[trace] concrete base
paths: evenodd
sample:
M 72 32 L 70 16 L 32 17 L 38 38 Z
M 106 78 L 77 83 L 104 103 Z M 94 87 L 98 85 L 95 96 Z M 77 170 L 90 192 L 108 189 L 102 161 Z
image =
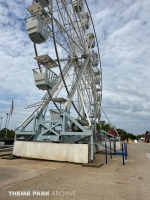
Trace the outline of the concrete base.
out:
M 13 154 L 14 156 L 18 156 L 32 158 L 43 159 L 48 160 L 63 161 L 67 161 L 77 163 L 88 163 L 88 144 L 66 144 L 42 142 L 37 142 L 15 141 L 13 150 Z
M 93 162 L 91 163 L 84 164 L 81 166 L 86 167 L 94 167 L 98 168 L 104 165 L 104 163 L 98 162 Z
M 103 143 L 95 143 L 94 146 L 94 151 L 95 153 L 105 150 L 105 142 L 101 142 Z M 121 144 L 118 140 L 116 143 L 116 150 L 120 150 L 121 148 Z M 111 142 L 111 148 L 113 152 L 114 149 L 114 142 Z M 110 142 L 106 142 L 107 148 L 108 150 L 110 147 Z

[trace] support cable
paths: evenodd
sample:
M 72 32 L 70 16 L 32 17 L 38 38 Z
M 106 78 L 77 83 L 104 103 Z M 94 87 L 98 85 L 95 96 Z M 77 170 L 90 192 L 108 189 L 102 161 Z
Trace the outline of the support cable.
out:
M 103 107 L 100 107 L 102 111 L 106 117 L 113 128 L 117 134 L 118 137 L 119 135 L 116 129 L 112 124 L 106 114 L 102 108 Z

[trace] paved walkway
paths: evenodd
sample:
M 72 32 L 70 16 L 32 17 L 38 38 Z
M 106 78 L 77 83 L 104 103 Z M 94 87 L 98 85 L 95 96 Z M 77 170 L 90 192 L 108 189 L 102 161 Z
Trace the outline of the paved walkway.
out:
M 108 164 L 104 164 L 101 168 L 97 168 L 83 167 L 79 164 L 75 164 L 64 162 L 56 162 L 26 159 L 8 160 L 0 159 L 0 199 L 5 200 L 22 199 L 20 200 L 49 199 L 58 199 L 62 200 L 67 199 L 82 200 L 150 200 L 150 145 L 145 143 L 140 142 L 136 144 L 129 144 L 128 147 L 129 156 L 124 167 L 122 164 L 121 156 L 113 156 L 113 159 L 108 158 Z M 104 161 L 104 154 L 96 154 L 97 161 Z M 27 196 L 12 196 L 14 191 L 16 193 L 26 191 L 20 194 Z M 45 190 L 45 194 L 41 192 Z M 45 196 L 38 196 L 43 195 Z

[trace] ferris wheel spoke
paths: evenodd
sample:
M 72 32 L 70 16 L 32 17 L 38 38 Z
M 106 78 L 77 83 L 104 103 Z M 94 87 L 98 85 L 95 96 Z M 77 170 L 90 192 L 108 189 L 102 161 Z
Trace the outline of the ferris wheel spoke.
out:
M 95 103 L 94 104 L 94 110 L 95 108 L 97 112 L 98 110 L 98 104 L 96 102 L 97 102 L 97 98 L 96 87 L 94 87 L 95 83 L 94 85 L 94 78 L 92 72 L 91 74 L 91 70 L 89 70 L 91 76 L 89 81 L 89 79 L 87 79 L 88 84 L 91 85 L 91 91 L 93 99 L 91 97 L 90 104 L 92 105 L 94 101 Z
M 71 17 L 72 16 L 71 13 L 68 12 L 67 8 L 64 6 L 65 7 L 65 10 L 70 22 L 70 23 L 72 26 L 78 39 L 79 39 L 80 44 L 82 46 L 82 48 L 84 48 L 84 44 L 82 38 L 79 35 L 78 32 L 81 32 L 79 31 L 80 29 L 78 29 L 75 26 L 74 24 L 75 24 L 75 21 L 74 22 L 72 21 Z M 64 5 L 64 2 L 62 1 L 63 5 Z M 79 28 L 79 27 L 78 28 Z M 77 29 L 77 30 L 76 29 Z M 77 31 L 78 31 L 78 32 Z
M 63 21 L 62 22 L 62 23 L 65 28 L 65 22 L 66 18 L 65 18 L 60 10 L 60 8 L 58 2 L 59 1 L 56 1 L 58 8 L 58 12 L 59 22 Z M 67 42 L 67 37 L 66 39 L 64 35 L 61 31 L 61 33 L 63 37 L 66 42 L 66 43 L 71 51 L 72 51 L 72 49 L 70 43 Z M 59 31 L 58 30 L 58 32 L 59 32 Z
M 67 9 L 68 7 L 59 8 L 61 7 L 59 6 L 58 5 L 58 1 L 56 1 L 58 8 L 57 13 L 58 13 L 57 15 L 61 17 L 61 20 L 59 20 L 59 24 L 57 20 L 56 21 L 57 26 L 60 32 L 61 35 L 64 31 L 67 35 L 66 39 L 67 38 L 69 37 L 69 40 L 72 47 L 74 43 L 74 45 L 81 51 L 83 52 L 83 51 L 80 47 L 80 46 L 84 46 L 86 45 L 81 45 L 85 43 L 85 41 L 80 37 L 81 35 L 81 33 L 79 37 L 78 31 L 80 34 L 81 32 L 81 27 L 79 28 L 78 22 L 76 23 L 76 21 L 71 21 L 74 20 L 74 16 L 72 19 Z M 62 3 L 64 7 L 64 2 L 62 2 Z M 76 25 L 77 23 L 77 27 L 75 27 L 75 23 Z M 67 26 L 68 27 L 70 28 L 68 30 Z M 64 14 L 62 13 L 64 10 Z M 70 31 L 73 30 L 73 32 Z M 71 35 L 71 37 L 68 36 Z M 75 34 L 72 33 L 74 32 Z M 64 15 L 65 13 L 65 17 Z M 77 28 L 78 26 L 78 30 Z M 76 42 L 77 40 L 78 42 Z M 61 24 L 63 25 L 60 25 Z M 68 26 L 67 25 L 68 23 Z M 78 44 L 79 43 L 79 46 Z
M 64 50 L 69 54 L 72 56 L 73 56 L 72 50 L 70 46 L 69 47 L 68 44 L 71 45 L 69 44 L 71 43 L 67 43 L 67 40 L 66 43 L 68 48 L 67 50 L 66 46 L 65 48 L 63 43 L 62 45 L 62 42 L 59 38 L 58 40 L 59 37 L 56 38 L 58 39 L 55 38 L 56 43 Z M 54 35 L 50 34 L 50 38 L 54 40 L 53 36 Z M 56 33 L 55 33 L 56 35 L 58 34 Z M 60 40 L 60 41 L 59 42 L 59 40 Z
M 61 76 L 66 89 L 67 94 L 69 95 L 69 92 L 67 87 L 66 86 L 66 85 L 62 72 L 61 66 L 60 65 L 58 53 L 56 44 L 54 30 L 54 24 L 52 19 L 52 27 L 53 33 L 54 45 L 57 57 L 60 71 Z M 70 104 L 71 102 L 75 110 L 81 117 L 82 119 L 82 116 L 81 116 L 79 111 L 77 109 L 74 103 L 74 102 L 71 101 L 73 100 L 69 101 Z M 52 2 L 51 11 L 52 11 L 51 14 L 53 20 L 53 0 Z
M 38 56 L 36 44 L 34 42 L 34 45 L 35 55 Z M 40 65 L 37 61 L 40 72 L 42 72 L 42 70 Z
M 81 39 L 81 41 L 85 41 L 86 39 L 84 35 L 84 33 L 83 28 L 82 30 L 80 26 L 81 26 L 79 23 L 79 21 L 76 15 L 75 14 L 75 19 L 78 29 L 80 36 L 79 36 Z M 84 43 L 83 45 L 85 45 Z
M 82 91 L 86 92 L 84 93 L 86 98 L 89 99 L 86 101 L 88 101 L 90 105 L 91 99 L 91 94 L 90 89 L 92 88 L 88 89 L 86 86 L 86 83 L 85 83 L 83 78 L 82 77 L 83 85 L 81 85 Z
M 70 54 L 72 53 L 72 49 L 70 43 L 67 41 L 68 37 L 64 37 L 66 36 L 62 33 L 62 31 L 61 27 L 59 27 L 60 22 L 59 24 L 57 20 L 53 15 L 53 18 L 56 22 L 58 30 L 56 32 L 54 29 L 55 37 L 54 39 L 53 34 L 50 34 L 50 36 L 54 41 L 55 39 L 56 43 L 60 45 L 64 50 Z M 51 14 L 50 8 L 48 6 L 49 14 Z M 65 43 L 63 45 L 62 39 L 64 39 Z M 61 39 L 59 38 L 58 33 L 61 35 Z M 66 47 L 64 46 L 66 42 L 67 46 Z M 64 32 L 65 34 L 65 31 Z M 73 54 L 72 55 L 73 57 Z
M 59 87 L 63 82 L 63 80 L 61 75 L 61 73 L 58 77 L 52 90 L 48 90 L 48 94 L 50 95 L 46 95 L 47 93 L 45 94 L 43 98 L 46 97 L 44 100 L 46 100 L 43 106 L 40 111 L 42 112 L 44 110 L 51 100 L 51 99 L 55 93 L 58 89 Z M 71 68 L 74 62 L 74 60 L 70 61 L 72 62 L 66 64 L 66 65 L 63 69 L 62 71 L 63 77 L 66 77 L 67 74 Z
M 66 105 L 66 109 L 68 109 L 70 106 L 70 104 L 73 98 L 75 92 L 77 88 L 80 83 L 82 76 L 87 66 L 89 61 L 89 57 L 88 57 L 84 60 L 83 65 L 79 70 L 77 75 L 75 79 L 69 92 L 69 97 L 68 95 L 69 99 Z
M 70 43 L 77 45 L 75 46 L 79 48 L 78 49 L 82 52 L 83 52 L 83 50 L 77 43 L 73 38 L 67 31 L 58 21 L 55 17 L 54 20 L 61 34 L 63 30 L 65 32 L 67 37 L 69 38 L 71 42 Z
M 66 37 L 66 36 L 64 32 L 60 32 L 59 29 L 56 33 L 55 31 L 55 35 L 56 41 L 60 42 L 58 44 L 62 47 L 64 47 L 62 48 L 68 52 L 71 52 L 68 54 L 72 54 L 73 56 L 73 51 L 69 41 L 67 40 L 70 38 Z
M 87 103 L 85 103 L 87 106 L 87 112 L 89 113 L 91 109 L 92 99 L 91 90 L 90 92 L 91 88 L 89 89 L 87 88 L 85 83 L 83 79 L 82 80 L 84 84 L 82 85 L 81 86 L 81 91 L 84 91 L 84 96 L 86 100 Z
M 91 124 L 87 111 L 84 101 L 83 96 L 81 92 L 82 91 L 78 89 L 80 88 L 77 89 L 81 100 L 81 103 L 83 107 L 83 109 L 86 115 L 89 125 L 91 126 Z

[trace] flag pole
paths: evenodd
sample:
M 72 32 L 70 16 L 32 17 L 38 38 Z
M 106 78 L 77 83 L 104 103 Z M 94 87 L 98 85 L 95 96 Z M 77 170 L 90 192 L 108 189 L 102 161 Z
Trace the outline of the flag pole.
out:
M 7 129 L 8 129 L 10 117 L 10 113 L 9 116 L 7 125 Z
M 12 113 L 14 108 L 14 103 L 12 98 L 11 110 L 10 108 L 10 113 L 7 125 L 7 129 L 8 129 L 10 118 L 10 114 L 12 117 Z

